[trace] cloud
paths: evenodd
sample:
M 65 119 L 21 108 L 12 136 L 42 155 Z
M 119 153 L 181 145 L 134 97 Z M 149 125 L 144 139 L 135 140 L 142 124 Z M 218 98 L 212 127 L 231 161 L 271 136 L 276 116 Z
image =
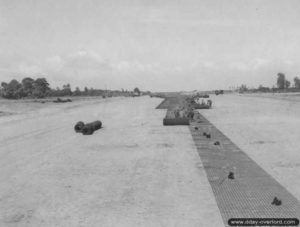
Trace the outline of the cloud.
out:
M 64 56 L 54 56 L 47 59 L 44 63 L 45 74 L 52 79 L 48 81 L 55 86 L 59 86 L 65 83 L 70 83 L 74 86 L 85 86 L 99 88 L 103 88 L 107 85 L 118 89 L 123 88 L 137 86 L 136 84 L 141 84 L 146 81 L 154 83 L 152 79 L 154 74 L 159 76 L 161 68 L 158 64 L 144 64 L 136 60 L 130 61 L 125 60 L 114 62 L 109 61 L 96 52 L 83 50 L 85 51 L 80 51 Z M 171 68 L 167 69 L 171 71 Z
M 108 79 L 112 73 L 113 69 L 110 63 L 97 53 L 90 51 L 80 51 L 64 56 L 57 56 L 51 57 L 46 60 L 44 64 L 44 68 L 46 68 L 48 76 L 52 77 L 53 82 L 57 84 L 62 83 L 75 83 L 76 85 L 87 84 L 88 86 L 92 86 L 93 81 L 99 82 L 102 78 Z
M 12 72 L 17 80 L 27 76 L 36 77 L 42 75 L 47 78 L 52 87 L 62 86 L 63 84 L 70 83 L 73 88 L 77 86 L 83 88 L 84 86 L 104 89 L 106 87 L 113 89 L 132 89 L 137 86 L 142 89 L 153 90 L 172 90 L 207 89 L 215 87 L 226 88 L 225 84 L 231 83 L 233 84 L 250 83 L 254 85 L 261 82 L 267 84 L 269 80 L 263 78 L 272 77 L 273 73 L 268 69 L 276 67 L 277 62 L 266 58 L 258 57 L 248 61 L 228 58 L 226 59 L 205 59 L 204 56 L 197 60 L 187 61 L 187 64 L 177 64 L 174 62 L 161 63 L 163 62 L 146 63 L 135 60 L 122 60 L 113 62 L 93 51 L 82 50 L 65 55 L 58 55 L 52 56 L 38 62 L 19 62 L 17 67 L 14 68 L 7 64 L 7 68 L 0 64 L 0 71 L 4 78 L 12 78 Z M 281 69 L 288 73 L 283 66 L 289 67 L 293 62 L 292 61 L 282 62 Z
M 39 74 L 43 71 L 42 70 L 38 65 L 33 65 L 25 63 L 23 63 L 19 65 L 18 70 L 20 72 L 23 74 L 28 75 L 34 75 Z
M 250 70 L 250 66 L 247 63 L 239 61 L 235 61 L 237 62 L 233 62 L 228 65 L 228 68 L 231 70 L 246 71 Z
M 239 19 L 235 18 L 234 19 L 228 18 L 221 18 L 219 19 L 214 16 L 213 17 L 207 12 L 201 15 L 199 11 L 195 14 L 191 13 L 191 11 L 184 11 L 182 10 L 178 11 L 174 11 L 167 9 L 148 9 L 147 12 L 139 21 L 140 22 L 148 24 L 156 24 L 176 26 L 192 27 L 203 26 L 217 26 L 222 27 L 243 26 L 247 26 L 251 25 L 250 21 L 245 20 L 240 18 Z
M 216 61 L 206 60 L 199 60 L 191 63 L 190 67 L 190 71 L 195 71 L 206 72 L 217 71 L 220 66 L 220 63 Z
M 270 59 L 258 58 L 254 58 L 253 60 L 247 61 L 233 61 L 228 65 L 228 69 L 231 70 L 233 70 L 245 72 L 250 72 L 257 71 L 272 65 L 272 61 Z
M 51 57 L 47 59 L 46 58 L 45 64 L 45 68 L 49 70 L 57 71 L 61 70 L 65 63 L 65 59 L 64 59 L 60 56 L 54 56 L 52 57 Z
M 256 58 L 252 63 L 252 68 L 255 70 L 259 69 L 266 66 L 270 64 L 272 62 L 268 59 L 260 58 Z
M 103 88 L 106 84 L 118 88 L 133 86 L 140 82 L 149 81 L 156 82 L 151 78 L 156 78 L 158 77 L 148 76 L 151 74 L 160 75 L 161 71 L 171 71 L 173 68 L 166 68 L 162 70 L 159 64 L 144 64 L 136 60 L 130 61 L 125 60 L 112 62 L 103 57 L 99 54 L 93 51 L 81 50 L 65 55 L 57 55 L 49 57 L 43 60 L 22 62 L 17 62 L 17 67 L 0 63 L 0 71 L 4 78 L 9 78 L 13 77 L 19 79 L 28 76 L 35 78 L 38 76 L 43 76 L 47 78 L 52 87 L 61 86 L 62 84 L 71 83 L 71 85 L 83 87 L 84 86 L 99 88 Z M 179 70 L 179 67 L 174 69 L 174 71 Z M 141 75 L 146 78 L 141 79 Z
M 119 73 L 156 73 L 160 71 L 164 71 L 168 70 L 167 68 L 163 68 L 158 64 L 144 64 L 136 60 L 132 61 L 123 61 L 125 60 L 112 64 L 113 69 Z

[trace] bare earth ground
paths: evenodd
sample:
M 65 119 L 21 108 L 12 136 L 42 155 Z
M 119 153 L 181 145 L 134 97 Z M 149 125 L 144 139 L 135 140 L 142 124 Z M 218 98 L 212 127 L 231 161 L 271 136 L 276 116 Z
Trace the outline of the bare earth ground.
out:
M 141 97 L 139 98 L 116 98 L 105 100 L 91 100 L 60 104 L 46 103 L 48 104 L 33 103 L 29 104 L 17 103 L 13 105 L 0 100 L 0 110 L 16 113 L 0 117 L 0 226 L 105 226 L 126 226 L 130 227 L 139 226 L 194 226 L 223 226 L 223 222 L 197 152 L 191 136 L 188 127 L 162 127 L 162 120 L 166 111 L 154 109 L 163 100 L 155 98 Z M 87 122 L 99 119 L 103 122 L 103 129 L 97 131 L 91 136 L 76 134 L 73 129 L 75 123 L 80 120 Z
M 278 94 L 246 95 L 234 95 L 212 96 L 213 102 L 213 110 L 201 110 L 201 113 L 255 161 L 270 174 L 300 201 L 300 141 L 300 96 L 296 94 Z
M 61 104 L 19 103 L 13 105 L 0 101 L 0 111 L 15 113 L 11 115 L 3 114 L 0 118 L 0 169 L 0 226 L 224 226 L 209 184 L 187 126 L 163 127 L 162 120 L 166 110 L 155 110 L 161 99 L 142 97 L 140 98 L 115 98 L 107 100 L 92 100 Z M 300 154 L 299 150 L 300 140 L 300 96 L 279 95 L 270 97 L 266 95 L 225 95 L 212 97 L 214 109 L 210 110 L 201 110 L 201 113 L 250 156 L 255 161 L 300 200 Z M 89 121 L 101 119 L 104 127 L 91 136 L 84 136 L 73 131 L 74 124 L 80 120 Z

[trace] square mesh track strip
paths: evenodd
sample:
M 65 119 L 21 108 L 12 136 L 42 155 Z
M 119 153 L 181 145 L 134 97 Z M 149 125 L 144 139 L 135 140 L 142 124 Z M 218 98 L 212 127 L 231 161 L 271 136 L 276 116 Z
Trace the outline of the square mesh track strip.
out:
M 300 218 L 300 205 L 298 200 L 270 175 L 212 124 L 205 118 L 201 114 L 201 121 L 195 122 L 191 122 L 189 128 L 201 159 L 209 181 L 216 199 L 217 203 L 225 225 L 228 226 L 228 219 L 233 218 Z M 278 206 L 272 205 L 272 201 L 275 196 L 282 201 L 282 205 Z M 211 138 L 207 138 L 203 136 L 203 132 L 211 133 Z M 234 179 L 228 179 L 229 172 L 234 172 Z M 219 141 L 221 145 L 214 145 L 214 141 Z M 199 128 L 196 131 L 195 127 Z

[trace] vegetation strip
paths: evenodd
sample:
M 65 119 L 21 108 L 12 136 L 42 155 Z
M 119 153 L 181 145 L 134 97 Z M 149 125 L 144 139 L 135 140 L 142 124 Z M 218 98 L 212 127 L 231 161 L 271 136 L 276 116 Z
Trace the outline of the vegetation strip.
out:
M 270 175 L 245 153 L 240 149 L 227 137 L 205 118 L 201 115 L 201 122 L 191 122 L 189 128 L 201 159 L 209 181 L 216 199 L 217 203 L 225 225 L 228 225 L 228 220 L 232 218 L 300 218 L 300 205 L 298 200 Z M 279 198 L 282 203 L 274 203 L 274 197 Z M 212 136 L 209 138 L 203 135 L 208 133 Z M 216 140 L 219 142 L 217 146 L 215 144 Z

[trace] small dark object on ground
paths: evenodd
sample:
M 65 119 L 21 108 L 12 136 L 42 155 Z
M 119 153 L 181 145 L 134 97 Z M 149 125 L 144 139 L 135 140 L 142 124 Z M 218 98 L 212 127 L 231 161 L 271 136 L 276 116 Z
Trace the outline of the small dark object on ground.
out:
M 217 141 L 213 144 L 216 145 L 220 145 L 220 143 L 221 142 Z
M 228 179 L 234 179 L 234 173 L 233 172 L 229 172 Z
M 92 135 L 94 132 L 95 131 L 101 128 L 102 126 L 102 125 L 101 121 L 96 121 L 89 123 L 84 125 L 84 126 L 81 131 L 83 135 Z
M 280 206 L 282 203 L 283 202 L 276 197 L 275 196 L 272 202 L 272 205 Z
M 207 102 L 210 108 L 212 106 L 212 102 L 213 101 L 209 100 Z
M 203 136 L 207 136 L 207 133 L 205 132 L 203 132 Z
M 64 99 L 58 98 L 52 102 L 57 103 L 73 102 L 72 101 L 71 99 Z
M 198 127 L 193 128 L 196 130 L 198 130 Z
M 78 121 L 74 127 L 74 129 L 77 133 L 82 131 L 83 126 L 84 128 L 84 123 L 81 121 L 79 121 L 79 123 Z
M 208 132 L 206 135 L 207 138 L 211 138 L 211 136 Z
M 187 117 L 190 119 L 193 119 L 194 115 L 194 113 L 195 112 L 191 111 L 189 112 Z
M 224 91 L 222 90 L 216 90 L 215 93 L 216 95 L 223 94 L 224 94 Z

